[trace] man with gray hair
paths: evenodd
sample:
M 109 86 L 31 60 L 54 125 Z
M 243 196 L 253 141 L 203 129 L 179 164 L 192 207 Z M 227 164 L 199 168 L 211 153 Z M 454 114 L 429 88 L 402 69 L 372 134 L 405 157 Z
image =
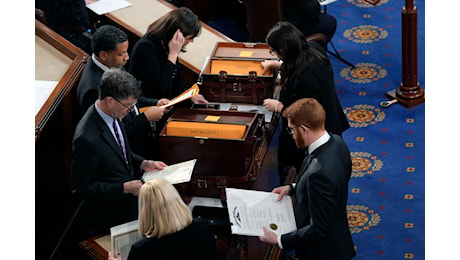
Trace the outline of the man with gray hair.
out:
M 155 169 L 163 169 L 166 165 L 161 161 L 146 160 L 142 157 L 132 152 L 124 127 L 120 122 L 135 106 L 140 95 L 140 88 L 136 79 L 128 72 L 118 69 L 110 69 L 102 74 L 99 99 L 90 106 L 76 127 L 72 145 L 72 189 L 86 202 L 85 219 L 87 228 L 86 233 L 88 237 L 109 232 L 111 227 L 137 219 L 138 209 L 137 197 L 142 183 L 140 179 L 143 172 Z

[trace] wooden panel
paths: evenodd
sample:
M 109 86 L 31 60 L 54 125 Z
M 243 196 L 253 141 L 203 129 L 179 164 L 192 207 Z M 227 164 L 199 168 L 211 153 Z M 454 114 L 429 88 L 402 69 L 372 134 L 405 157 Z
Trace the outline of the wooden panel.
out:
M 73 204 L 70 183 L 71 145 L 74 129 L 81 115 L 76 106 L 76 87 L 84 67 L 88 59 L 88 55 L 37 20 L 35 24 L 35 80 L 57 81 L 57 84 L 35 116 L 35 218 L 41 220 L 35 231 L 37 235 L 35 247 L 37 259 L 64 259 L 62 255 L 58 256 L 58 251 L 64 251 L 68 255 L 72 255 L 71 246 L 67 247 L 63 234 L 77 206 Z M 76 249 L 77 241 L 69 243 Z M 57 250 L 58 246 L 61 250 Z
M 35 60 L 36 69 L 35 80 L 46 80 L 59 81 L 57 85 L 45 103 L 35 116 L 35 131 L 36 141 L 39 136 L 48 119 L 52 115 L 56 108 L 60 105 L 64 98 L 79 79 L 87 59 L 88 55 L 63 38 L 59 35 L 37 20 L 35 20 L 35 27 L 36 41 L 35 39 L 36 51 Z

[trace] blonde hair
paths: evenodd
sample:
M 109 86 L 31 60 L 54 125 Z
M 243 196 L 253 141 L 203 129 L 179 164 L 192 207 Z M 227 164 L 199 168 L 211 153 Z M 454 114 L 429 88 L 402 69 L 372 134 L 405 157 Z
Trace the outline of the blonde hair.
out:
M 144 183 L 140 190 L 139 199 L 139 232 L 142 237 L 162 237 L 166 235 L 174 233 L 183 229 L 191 224 L 192 220 L 192 214 L 190 210 L 184 202 L 174 186 L 168 181 L 164 179 L 155 179 L 148 182 Z

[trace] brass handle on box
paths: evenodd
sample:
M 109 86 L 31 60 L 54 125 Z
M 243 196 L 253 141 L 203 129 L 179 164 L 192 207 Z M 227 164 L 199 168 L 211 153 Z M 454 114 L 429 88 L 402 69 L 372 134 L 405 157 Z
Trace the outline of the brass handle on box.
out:
M 253 137 L 257 140 L 255 141 L 260 141 L 265 138 L 266 134 L 266 128 L 264 124 L 264 120 L 263 118 L 259 118 L 258 121 L 258 125 L 256 129 L 256 131 L 254 131 Z M 261 129 L 261 133 L 262 133 L 260 137 L 258 136 L 257 135 L 258 129 Z

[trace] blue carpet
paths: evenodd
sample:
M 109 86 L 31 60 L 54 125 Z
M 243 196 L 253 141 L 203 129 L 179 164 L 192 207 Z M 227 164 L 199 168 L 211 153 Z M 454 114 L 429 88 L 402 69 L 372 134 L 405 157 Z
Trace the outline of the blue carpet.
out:
M 386 109 L 379 106 L 380 102 L 387 100 L 385 93 L 398 87 L 402 81 L 401 26 L 401 10 L 405 1 L 383 0 L 374 7 L 363 0 L 340 0 L 329 5 L 327 11 L 337 19 L 338 26 L 332 42 L 343 58 L 355 65 L 355 70 L 331 55 L 337 91 L 343 107 L 352 127 L 343 134 L 352 154 L 353 168 L 348 205 L 349 222 L 357 253 L 356 260 L 382 259 L 425 259 L 425 104 L 423 103 L 409 109 L 399 104 L 395 104 Z M 424 89 L 425 77 L 424 65 L 425 57 L 425 10 L 424 1 L 415 1 L 418 12 L 418 80 Z M 238 42 L 248 36 L 245 31 L 231 26 L 229 21 L 216 21 L 210 25 Z
M 386 100 L 385 93 L 399 86 L 402 80 L 401 27 L 401 10 L 405 1 L 383 0 L 375 7 L 362 0 L 341 0 L 328 6 L 327 12 L 337 18 L 338 27 L 332 41 L 342 57 L 354 64 L 356 68 L 352 69 L 334 57 L 330 57 L 335 71 L 336 89 L 352 127 L 344 133 L 344 138 L 351 150 L 353 163 L 353 174 L 350 184 L 348 207 L 349 222 L 357 252 L 356 260 L 363 259 L 425 259 L 425 189 L 425 105 L 421 104 L 409 109 L 397 104 L 384 109 L 379 106 L 380 102 Z M 418 12 L 418 80 L 424 88 L 424 2 L 416 1 Z

